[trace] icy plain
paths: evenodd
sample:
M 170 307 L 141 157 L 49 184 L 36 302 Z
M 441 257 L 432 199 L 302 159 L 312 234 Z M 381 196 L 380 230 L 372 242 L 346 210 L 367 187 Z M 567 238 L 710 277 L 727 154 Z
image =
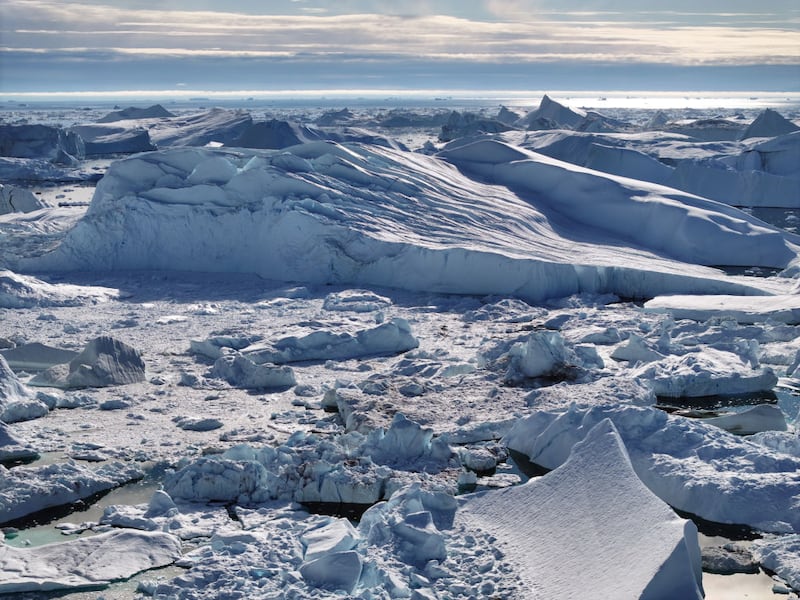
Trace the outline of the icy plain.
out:
M 32 594 L 100 587 L 113 598 L 456 598 L 703 597 L 708 567 L 735 556 L 728 541 L 700 543 L 697 528 L 745 532 L 738 552 L 774 576 L 775 589 L 798 595 L 800 518 L 800 282 L 800 143 L 798 113 L 734 112 L 725 119 L 630 110 L 604 115 L 545 97 L 538 108 L 287 110 L 265 116 L 237 109 L 158 106 L 65 113 L 4 107 L 0 163 L 0 475 L 0 591 Z M 126 505 L 100 495 L 143 479 L 148 495 Z M 756 217 L 765 207 L 781 211 L 780 228 Z M 79 523 L 79 502 L 102 511 Z M 49 546 L 29 541 L 50 528 Z

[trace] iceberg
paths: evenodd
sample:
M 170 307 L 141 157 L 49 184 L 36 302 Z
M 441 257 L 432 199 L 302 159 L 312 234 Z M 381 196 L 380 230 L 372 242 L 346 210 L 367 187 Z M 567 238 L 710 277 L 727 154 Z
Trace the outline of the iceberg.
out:
M 89 387 L 102 387 L 142 382 L 145 378 L 145 365 L 139 351 L 125 343 L 109 336 L 101 336 L 89 342 L 79 354 L 68 363 L 56 365 L 36 375 L 29 383 L 35 386 L 71 389 Z
M 0 422 L 10 423 L 38 418 L 48 413 L 48 406 L 37 398 L 36 394 L 27 386 L 21 382 L 9 366 L 4 357 L 0 354 Z
M 700 554 L 695 524 L 678 517 L 638 479 L 616 427 L 607 418 L 591 428 L 582 442 L 573 447 L 568 458 L 556 471 L 518 486 L 461 498 L 454 521 L 487 532 L 497 539 L 496 544 L 521 577 L 532 598 L 581 598 L 588 596 L 600 598 L 702 598 Z
M 800 516 L 796 509 L 800 496 L 800 459 L 776 452 L 699 420 L 669 415 L 655 408 L 605 405 L 582 407 L 573 405 L 566 412 L 540 411 L 517 421 L 503 440 L 509 448 L 524 454 L 537 464 L 552 469 L 565 462 L 573 446 L 587 435 L 595 425 L 605 419 L 610 419 L 618 431 L 637 474 L 647 487 L 670 506 L 718 523 L 741 524 L 765 531 L 800 532 Z
M 729 207 L 666 188 L 589 171 L 499 142 L 487 140 L 447 147 L 437 158 L 374 145 L 317 142 L 298 145 L 280 152 L 178 149 L 140 155 L 113 163 L 97 187 L 90 209 L 52 254 L 21 261 L 26 268 L 44 270 L 156 269 L 249 272 L 280 281 L 368 285 L 464 294 L 505 294 L 536 300 L 582 293 L 610 293 L 633 298 L 669 293 L 760 295 L 769 292 L 700 265 L 761 265 L 784 268 L 797 256 L 797 240 Z M 479 181 L 491 176 L 493 185 Z

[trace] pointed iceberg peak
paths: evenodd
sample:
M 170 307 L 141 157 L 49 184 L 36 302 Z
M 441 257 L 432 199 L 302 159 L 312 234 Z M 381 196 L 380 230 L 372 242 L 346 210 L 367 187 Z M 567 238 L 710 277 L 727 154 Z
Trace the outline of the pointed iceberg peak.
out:
M 741 139 L 745 139 L 759 137 L 774 137 L 794 132 L 800 130 L 800 127 L 773 109 L 767 108 L 757 116 L 744 132 Z

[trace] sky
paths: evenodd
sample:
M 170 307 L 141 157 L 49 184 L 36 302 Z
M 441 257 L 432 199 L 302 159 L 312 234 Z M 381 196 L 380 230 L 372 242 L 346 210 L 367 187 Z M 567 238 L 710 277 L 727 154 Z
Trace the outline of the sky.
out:
M 397 0 L 1 0 L 0 5 L 0 93 L 129 90 L 489 89 L 506 90 L 574 89 L 579 90 L 735 90 L 800 91 L 800 1 L 789 0 Z

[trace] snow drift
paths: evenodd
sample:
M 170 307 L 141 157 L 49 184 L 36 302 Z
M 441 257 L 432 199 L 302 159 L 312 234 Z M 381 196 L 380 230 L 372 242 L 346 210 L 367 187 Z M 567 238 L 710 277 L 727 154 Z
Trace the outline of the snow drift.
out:
M 732 208 L 670 189 L 593 172 L 497 142 L 483 141 L 448 148 L 439 158 L 363 144 L 306 143 L 284 151 L 176 149 L 136 156 L 114 163 L 97 187 L 90 209 L 53 254 L 24 262 L 27 269 L 152 269 L 251 272 L 276 280 L 375 285 L 417 290 L 475 294 L 510 294 L 537 300 L 583 292 L 612 293 L 627 297 L 647 297 L 667 293 L 761 294 L 765 292 L 698 265 L 761 265 L 784 268 L 797 254 L 796 239 Z

